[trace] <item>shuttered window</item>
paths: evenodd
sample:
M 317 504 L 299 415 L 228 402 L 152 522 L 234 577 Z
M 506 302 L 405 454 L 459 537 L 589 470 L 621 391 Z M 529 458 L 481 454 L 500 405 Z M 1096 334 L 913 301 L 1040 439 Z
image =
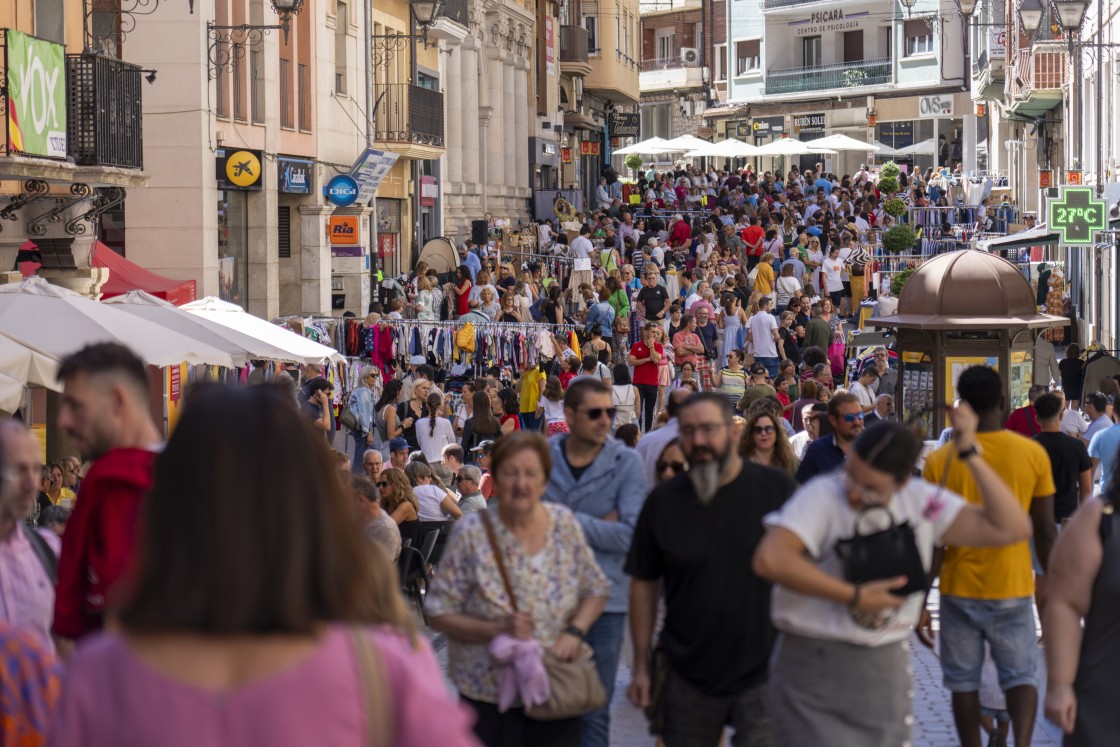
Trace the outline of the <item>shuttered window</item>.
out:
M 278 213 L 278 258 L 291 258 L 291 210 L 290 206 L 282 206 L 277 207 Z

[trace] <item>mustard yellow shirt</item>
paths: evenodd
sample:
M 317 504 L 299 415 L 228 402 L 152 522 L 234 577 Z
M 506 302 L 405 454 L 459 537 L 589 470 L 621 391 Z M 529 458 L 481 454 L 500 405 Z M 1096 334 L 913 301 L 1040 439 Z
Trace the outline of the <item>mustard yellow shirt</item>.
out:
M 520 411 L 523 413 L 535 413 L 537 409 L 540 396 L 540 382 L 544 377 L 539 368 L 535 368 L 527 372 L 523 372 L 521 376 L 520 405 Z
M 1012 545 L 980 548 L 957 546 L 947 546 L 942 566 L 940 588 L 941 593 L 966 598 L 996 600 L 1030 597 L 1034 592 L 1034 574 L 1029 542 L 1023 541 Z M 1055 490 L 1048 454 L 1040 444 L 1010 431 L 1002 430 L 978 434 L 977 438 L 982 457 L 1007 484 L 1024 511 L 1028 513 L 1033 499 L 1054 496 Z M 948 477 L 944 487 L 962 496 L 971 504 L 982 505 L 982 500 L 976 484 L 965 463 L 956 457 L 957 447 L 950 442 L 928 456 L 923 472 L 924 479 L 940 485 L 948 461 Z
M 757 272 L 754 286 L 754 290 L 764 294 L 768 294 L 772 292 L 775 279 L 773 267 L 769 264 L 760 262 L 757 268 Z

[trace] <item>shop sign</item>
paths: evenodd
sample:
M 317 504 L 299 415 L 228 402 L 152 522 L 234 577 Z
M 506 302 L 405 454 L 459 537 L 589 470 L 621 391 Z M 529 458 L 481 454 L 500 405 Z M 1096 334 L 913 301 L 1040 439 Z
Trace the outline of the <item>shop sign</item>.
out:
M 67 128 L 65 50 L 63 46 L 9 29 L 6 33 L 7 89 L 8 102 L 7 112 L 9 148 L 14 151 L 54 158 L 65 158 L 67 154 Z
M 219 159 L 220 175 L 219 181 L 223 182 L 223 186 L 233 189 L 256 190 L 261 189 L 262 167 L 261 150 L 239 149 L 225 154 Z
M 747 121 L 737 121 L 728 124 L 728 130 L 731 131 L 733 126 L 734 137 L 741 140 L 746 138 L 752 135 L 751 123 Z
M 804 140 L 806 135 L 813 136 L 823 136 L 825 129 L 825 113 L 813 114 L 796 115 L 792 117 L 792 129 L 800 138 Z
M 591 148 L 590 155 L 597 156 L 601 154 L 601 145 L 598 141 L 594 141 L 590 144 Z
M 580 147 L 580 151 L 581 155 L 591 155 L 591 141 L 581 141 Z
M 919 97 L 919 115 L 923 118 L 942 118 L 954 116 L 953 95 L 930 95 Z
M 555 143 L 548 141 L 542 141 L 542 155 L 549 156 L 553 156 L 557 155 L 557 147 Z
M 784 131 L 784 117 L 778 116 L 776 117 L 766 117 L 756 118 L 752 120 L 752 128 L 754 136 L 760 138 L 769 135 L 780 137 Z
M 1005 27 L 992 25 L 994 26 L 989 27 L 988 38 L 988 59 L 1002 59 L 1006 58 L 1007 43 L 1007 32 Z
M 884 122 L 878 124 L 879 141 L 895 149 L 911 146 L 914 141 L 914 124 L 912 120 L 906 121 Z
M 439 188 L 437 180 L 434 176 L 420 176 L 420 195 L 419 203 L 421 207 L 433 207 L 439 196 Z
M 611 114 L 610 125 L 610 135 L 621 138 L 632 137 L 639 137 L 640 133 L 640 113 L 629 113 L 615 112 Z
M 347 207 L 355 203 L 358 198 L 359 189 L 355 179 L 345 174 L 340 174 L 333 177 L 324 188 L 324 194 L 330 202 L 339 207 Z
M 1053 185 L 1052 174 L 1052 170 L 1040 170 L 1039 175 L 1039 188 L 1044 189 L 1049 188 Z
M 311 164 L 307 162 L 278 158 L 278 176 L 279 180 L 278 189 L 281 193 L 296 194 L 311 194 Z
M 568 147 L 562 147 L 561 150 L 561 163 L 573 163 L 573 157 L 572 148 Z
M 556 66 L 555 31 L 554 20 L 551 15 L 546 15 L 544 27 L 546 71 L 548 76 L 556 76 Z
M 331 269 L 332 275 L 362 274 L 366 271 L 365 252 L 365 247 L 359 246 L 347 246 L 341 247 L 331 246 Z
M 357 160 L 350 171 L 350 175 L 357 185 L 357 193 L 354 201 L 359 201 L 364 204 L 371 200 L 382 182 L 398 159 L 399 155 L 395 153 L 368 148 L 363 153 Z
M 329 216 L 328 226 L 330 243 L 332 246 L 339 245 L 358 245 L 360 236 L 358 216 L 347 215 Z
M 395 257 L 396 253 L 397 238 L 397 234 L 393 233 L 378 233 L 378 252 L 379 256 L 382 260 L 381 266 L 385 266 L 384 263 L 385 259 Z
M 1078 170 L 1067 171 L 1067 183 L 1070 185 L 1079 185 L 1083 184 L 1082 171 Z
M 842 9 L 831 9 L 812 13 L 806 18 L 790 21 L 786 24 L 794 29 L 797 36 L 815 36 L 821 34 L 848 31 L 860 28 L 862 20 L 870 16 L 870 11 L 863 11 L 845 14 Z
M 1060 199 L 1049 201 L 1047 226 L 1062 233 L 1062 244 L 1091 244 L 1094 232 L 1104 230 L 1107 225 L 1106 202 L 1093 196 L 1092 187 L 1062 187 Z

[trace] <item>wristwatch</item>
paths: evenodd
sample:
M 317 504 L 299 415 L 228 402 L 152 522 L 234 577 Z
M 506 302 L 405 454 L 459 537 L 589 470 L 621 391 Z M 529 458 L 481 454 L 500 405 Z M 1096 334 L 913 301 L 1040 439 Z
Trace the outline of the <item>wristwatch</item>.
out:
M 958 458 L 963 461 L 979 454 L 979 449 L 974 443 L 970 448 L 958 451 Z
M 577 626 L 573 624 L 569 624 L 571 625 L 566 626 L 563 632 L 574 636 L 581 640 L 585 640 L 585 632 Z

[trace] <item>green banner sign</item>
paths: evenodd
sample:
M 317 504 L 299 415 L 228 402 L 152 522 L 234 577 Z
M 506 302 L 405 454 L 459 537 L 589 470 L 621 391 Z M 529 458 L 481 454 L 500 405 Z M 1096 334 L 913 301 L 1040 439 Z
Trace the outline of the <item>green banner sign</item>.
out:
M 1106 211 L 1106 204 L 1104 200 L 1095 199 L 1092 188 L 1086 187 L 1063 187 L 1060 199 L 1050 201 L 1047 224 L 1049 228 L 1061 232 L 1063 244 L 1091 244 L 1094 232 L 1104 230 L 1107 224 Z
M 10 151 L 55 158 L 65 158 L 67 154 L 67 133 L 65 52 L 63 46 L 33 37 L 17 31 L 6 30 L 7 66 L 6 74 L 9 104 L 8 119 L 8 143 Z

